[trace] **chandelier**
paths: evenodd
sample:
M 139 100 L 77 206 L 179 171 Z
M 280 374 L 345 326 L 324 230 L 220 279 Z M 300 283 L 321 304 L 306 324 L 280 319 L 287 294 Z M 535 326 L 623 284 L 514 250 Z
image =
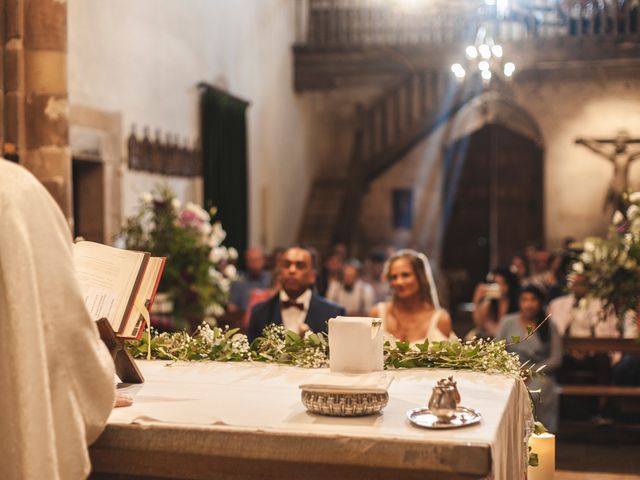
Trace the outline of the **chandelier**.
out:
M 493 38 L 485 26 L 480 26 L 477 31 L 474 44 L 468 45 L 465 49 L 465 64 L 455 63 L 451 65 L 451 70 L 455 77 L 462 80 L 468 75 L 478 72 L 482 79 L 484 84 L 488 84 L 494 75 L 503 75 L 505 79 L 510 79 L 514 74 L 516 67 L 513 62 L 505 62 L 503 49 L 501 45 L 495 43 Z

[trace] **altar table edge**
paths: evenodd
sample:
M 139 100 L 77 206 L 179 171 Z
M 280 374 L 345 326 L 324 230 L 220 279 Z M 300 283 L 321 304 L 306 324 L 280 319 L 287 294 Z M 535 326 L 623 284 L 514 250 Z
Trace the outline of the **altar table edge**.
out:
M 491 450 L 489 445 L 481 444 L 428 443 L 416 441 L 336 435 L 301 435 L 294 433 L 221 426 L 213 427 L 155 424 L 110 424 L 90 450 L 94 479 L 152 477 L 181 479 L 264 478 L 296 478 L 300 476 L 310 479 L 366 478 L 371 479 L 476 479 L 488 477 L 491 471 Z

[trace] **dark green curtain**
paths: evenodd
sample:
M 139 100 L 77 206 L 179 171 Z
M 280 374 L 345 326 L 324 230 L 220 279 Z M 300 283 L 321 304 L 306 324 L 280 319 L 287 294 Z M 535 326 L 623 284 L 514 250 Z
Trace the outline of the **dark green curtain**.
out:
M 214 206 L 219 210 L 215 218 L 220 221 L 227 234 L 225 245 L 235 247 L 240 254 L 239 261 L 243 262 L 243 253 L 247 246 L 248 229 L 247 144 L 246 111 L 248 103 L 218 90 L 213 87 L 201 84 L 200 110 L 203 170 L 204 200 L 206 209 Z

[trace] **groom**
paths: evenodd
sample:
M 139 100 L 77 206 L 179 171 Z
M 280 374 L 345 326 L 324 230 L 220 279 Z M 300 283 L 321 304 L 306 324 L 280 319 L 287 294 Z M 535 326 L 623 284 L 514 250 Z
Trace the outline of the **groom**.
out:
M 261 335 L 264 328 L 269 324 L 283 325 L 285 329 L 301 334 L 308 330 L 315 332 L 327 332 L 327 322 L 330 318 L 345 314 L 345 309 L 312 292 L 312 288 L 316 280 L 316 275 L 312 253 L 306 248 L 299 246 L 294 246 L 285 251 L 279 265 L 279 280 L 281 287 L 280 291 L 267 301 L 255 305 L 251 313 L 248 336 L 250 341 Z

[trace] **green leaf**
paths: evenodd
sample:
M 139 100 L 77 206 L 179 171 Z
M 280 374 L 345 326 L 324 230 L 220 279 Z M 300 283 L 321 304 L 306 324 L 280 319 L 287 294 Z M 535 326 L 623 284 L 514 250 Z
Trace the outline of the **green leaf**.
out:
M 300 335 L 293 331 L 289 330 L 288 330 L 285 335 L 285 341 L 288 341 L 292 343 L 301 343 L 302 341 L 302 337 L 301 339 Z
M 534 467 L 538 467 L 539 463 L 538 454 L 536 453 L 530 453 L 529 455 L 528 464 L 529 466 Z
M 533 326 L 529 325 L 526 328 L 527 333 L 529 336 L 532 332 L 534 328 Z
M 514 343 L 519 343 L 521 341 L 521 337 L 517 335 L 513 335 L 515 336 L 511 336 L 511 341 Z
M 537 435 L 544 433 L 547 433 L 548 431 L 542 422 L 538 421 L 537 420 L 534 424 L 534 433 Z

